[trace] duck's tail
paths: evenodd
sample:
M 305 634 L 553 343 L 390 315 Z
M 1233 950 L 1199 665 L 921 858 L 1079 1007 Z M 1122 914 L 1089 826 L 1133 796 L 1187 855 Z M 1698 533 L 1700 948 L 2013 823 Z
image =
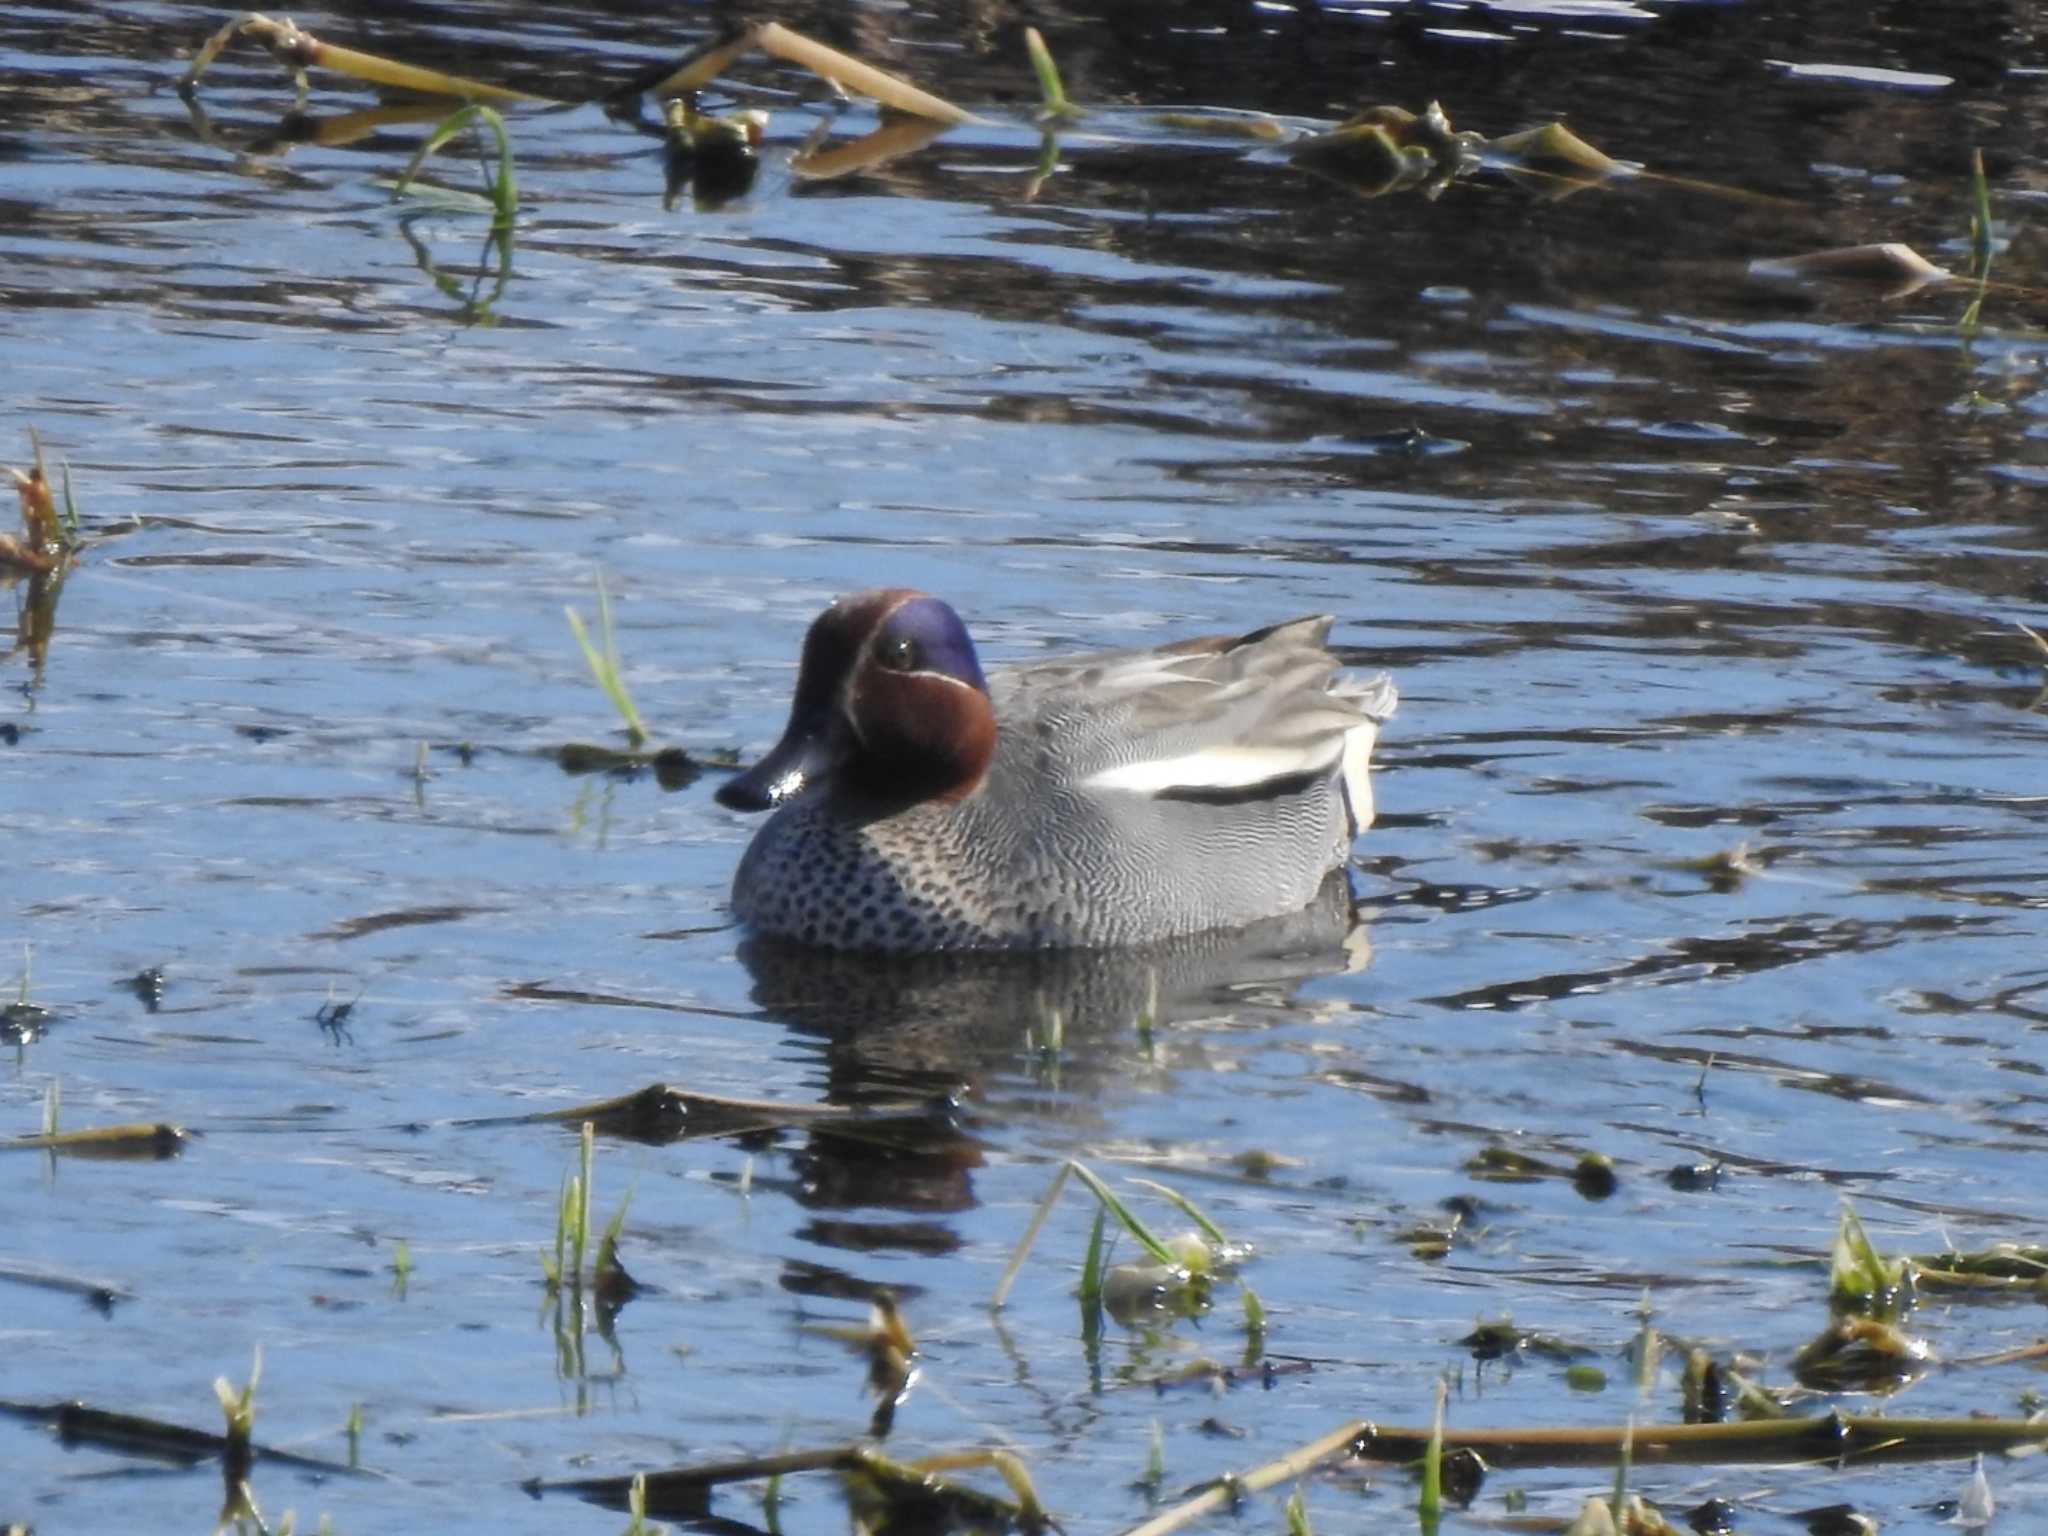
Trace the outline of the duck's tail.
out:
M 1377 738 L 1378 726 L 1397 712 L 1398 692 L 1389 673 L 1380 673 L 1361 680 L 1346 678 L 1332 689 L 1333 694 L 1351 704 L 1366 718 L 1345 733 L 1341 781 L 1353 837 L 1370 827 L 1375 817 L 1375 799 L 1370 777 L 1370 757 Z

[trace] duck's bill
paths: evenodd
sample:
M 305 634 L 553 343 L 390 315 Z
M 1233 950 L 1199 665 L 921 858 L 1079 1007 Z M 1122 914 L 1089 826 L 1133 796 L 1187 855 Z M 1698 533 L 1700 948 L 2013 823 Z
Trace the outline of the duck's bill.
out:
M 793 732 L 785 736 L 763 759 L 718 788 L 714 797 L 730 809 L 746 812 L 771 810 L 794 800 L 824 778 L 833 763 L 833 754 L 814 734 Z

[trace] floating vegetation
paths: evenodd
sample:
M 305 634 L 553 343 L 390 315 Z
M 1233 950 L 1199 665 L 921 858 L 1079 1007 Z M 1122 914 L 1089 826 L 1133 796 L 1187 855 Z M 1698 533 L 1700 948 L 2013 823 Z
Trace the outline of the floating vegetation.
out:
M 1572 1529 L 1656 1532 L 1673 1529 L 1625 1486 L 1629 1466 L 1902 1462 L 2048 1450 L 2048 1418 L 1909 1418 L 1841 1413 L 1794 1415 L 1783 1402 L 1698 1348 L 1691 1348 L 1681 1378 L 1684 1424 L 1630 1423 L 1586 1428 L 1520 1427 L 1457 1429 L 1443 1423 L 1443 1389 L 1430 1425 L 1409 1428 L 1357 1420 L 1255 1469 L 1227 1474 L 1209 1487 L 1127 1532 L 1125 1536 L 1160 1536 L 1281 1483 L 1296 1483 L 1310 1471 L 1359 1461 L 1408 1466 L 1420 1479 L 1418 1507 L 1424 1530 L 1435 1526 L 1444 1500 L 1474 1492 L 1487 1467 L 1608 1466 L 1618 1469 L 1613 1497 L 1588 1500 Z M 1869 1316 L 1839 1316 L 1793 1359 L 1793 1371 L 1808 1391 L 1887 1391 L 1902 1385 L 1932 1363 L 1931 1351 L 1890 1322 Z M 1846 1206 L 1836 1234 L 1831 1294 L 1861 1307 L 1910 1304 L 1906 1277 L 1919 1261 L 1886 1260 Z M 1460 1342 L 1484 1359 L 1535 1353 L 1566 1361 L 1585 1352 L 1501 1322 L 1484 1324 Z M 1946 1254 L 1939 1260 L 1951 1273 L 2036 1278 L 2048 1264 L 2048 1248 L 2003 1245 L 1977 1254 Z M 1658 1340 L 1646 1316 L 1634 1348 L 1639 1386 L 1653 1383 Z M 1956 1365 L 2048 1358 L 2046 1343 Z M 1973 1477 L 1964 1494 L 1975 1509 L 1989 1506 L 1989 1486 Z M 1567 1371 L 1567 1386 L 1591 1390 L 1595 1383 L 1575 1381 Z
M 298 27 L 291 19 L 274 20 L 260 13 L 248 12 L 225 24 L 207 39 L 178 83 L 179 93 L 189 95 L 225 48 L 237 39 L 250 39 L 265 48 L 291 74 L 297 93 L 296 105 L 303 108 L 309 93 L 308 70 L 316 68 L 344 75 L 364 83 L 417 93 L 502 105 L 545 102 L 547 98 L 480 81 L 476 81 L 329 44 Z
M 1394 1233 L 1395 1240 L 1408 1247 L 1415 1257 L 1427 1261 L 1440 1260 L 1446 1256 L 1478 1213 L 1478 1207 L 1470 1197 L 1452 1196 L 1439 1203 L 1444 1215 L 1441 1221 L 1428 1220 L 1413 1222 Z
M 774 21 L 749 22 L 593 95 L 614 117 L 664 137 L 664 207 L 673 208 L 688 188 L 698 208 L 713 208 L 753 188 L 767 125 L 766 114 L 750 108 L 722 114 L 705 111 L 700 95 L 730 70 L 755 54 L 809 71 L 836 92 L 864 95 L 886 110 L 880 124 L 857 140 L 827 144 L 833 120 L 828 114 L 789 156 L 788 169 L 797 180 L 825 180 L 868 170 L 920 149 L 949 128 L 985 120 L 905 79 Z M 1326 128 L 1291 125 L 1261 113 L 1193 110 L 1153 113 L 1150 120 L 1176 131 L 1271 146 L 1288 162 L 1366 198 L 1413 190 L 1435 198 L 1456 182 L 1481 173 L 1509 180 L 1541 196 L 1560 197 L 1623 180 L 1649 181 L 1752 204 L 1792 206 L 1742 189 L 1687 180 L 1617 159 L 1555 120 L 1492 137 L 1454 128 L 1444 106 L 1432 100 L 1419 113 L 1397 104 L 1373 104 Z M 509 232 L 513 200 L 509 145 L 493 109 L 566 104 L 553 98 L 327 43 L 289 21 L 250 11 L 227 22 L 207 38 L 178 82 L 202 140 L 219 142 L 198 104 L 197 88 L 210 67 L 237 39 L 255 41 L 291 72 L 297 105 L 276 132 L 245 147 L 244 153 L 270 153 L 300 142 L 351 143 L 391 124 L 435 119 L 434 145 L 457 122 L 491 121 L 500 134 L 499 169 L 486 173 L 487 204 L 494 208 L 495 263 L 480 264 L 471 293 L 437 268 L 423 245 L 407 230 L 422 268 L 474 321 L 487 319 L 510 274 Z M 1799 281 L 1882 283 L 1897 297 L 1955 277 L 1901 243 L 1882 242 L 1754 262 L 1757 275 Z M 1024 28 L 1025 53 L 1038 84 L 1039 159 L 1019 194 L 1030 200 L 1059 163 L 1059 129 L 1080 117 L 1041 33 Z M 313 120 L 303 112 L 312 69 L 335 73 L 363 84 L 467 103 L 454 118 L 408 103 Z M 1960 323 L 1965 336 L 1978 326 L 1994 249 L 1988 186 L 1980 154 L 1973 157 L 1971 234 L 1973 298 Z M 643 124 L 643 101 L 659 103 L 660 125 Z M 494 276 L 488 296 L 480 291 L 487 271 Z
M 79 517 L 67 469 L 64 481 L 64 501 L 61 510 L 57 505 L 49 478 L 39 437 L 31 431 L 32 465 L 27 472 L 9 467 L 7 471 L 17 491 L 22 528 L 20 537 L 0 533 L 0 569 L 47 575 L 61 570 L 79 544 Z
M 223 26 L 208 38 L 177 85 L 181 95 L 192 96 L 206 72 L 231 42 L 249 38 L 267 49 L 292 75 L 301 109 L 309 94 L 308 70 L 320 69 L 375 86 L 496 106 L 564 104 L 554 99 L 479 80 L 460 77 L 324 42 L 293 23 L 250 11 Z M 697 91 L 746 55 L 759 52 L 803 67 L 843 89 L 868 96 L 886 106 L 951 124 L 975 121 L 972 114 L 901 79 L 774 22 L 746 24 L 607 99 L 648 94 L 661 98 Z
M 141 1001 L 147 1011 L 153 1014 L 160 1011 L 166 980 L 162 967 L 153 966 L 144 968 L 121 984 Z
M 778 1503 L 782 1478 L 809 1472 L 837 1473 L 860 1530 L 1008 1530 L 1035 1532 L 1051 1524 L 1022 1459 L 1001 1449 L 971 1448 L 902 1462 L 882 1455 L 874 1443 L 889 1434 L 895 1409 L 916 1379 L 916 1344 L 892 1294 L 877 1291 L 865 1326 L 813 1325 L 810 1331 L 839 1339 L 866 1360 L 866 1387 L 879 1399 L 866 1442 L 604 1477 L 558 1481 L 532 1480 L 523 1486 L 535 1497 L 552 1492 L 569 1493 L 609 1507 L 631 1510 L 635 1517 L 701 1518 L 709 1514 L 713 1490 L 733 1482 L 766 1481 Z M 1004 1499 L 955 1480 L 948 1474 L 983 1468 L 997 1472 L 1010 1492 Z
M 1483 170 L 1507 176 L 1548 196 L 1561 197 L 1638 170 L 1610 157 L 1555 121 L 1490 140 L 1475 132 L 1454 130 L 1441 104 L 1431 101 L 1420 114 L 1392 104 L 1368 107 L 1329 130 L 1295 138 L 1284 147 L 1292 163 L 1371 198 L 1414 189 L 1433 199 L 1457 180 Z
M 1920 1287 L 1950 1291 L 1997 1291 L 2016 1289 L 2048 1292 L 2048 1246 L 2003 1243 L 1969 1253 L 1951 1251 L 1911 1258 L 1915 1284 Z
M 1440 105 L 1433 102 L 1419 115 L 1393 104 L 1367 108 L 1328 131 L 1299 138 L 1288 145 L 1285 152 L 1294 163 L 1370 197 L 1416 188 L 1433 198 L 1458 177 L 1477 169 L 1484 140 L 1478 134 L 1454 132 Z
M 807 70 L 836 91 L 864 95 L 896 115 L 852 144 L 826 148 L 824 123 L 793 155 L 789 169 L 800 178 L 825 179 L 872 167 L 921 147 L 946 128 L 984 120 L 927 90 L 775 21 L 748 22 L 596 96 L 615 116 L 634 122 L 646 97 L 663 104 L 661 131 L 667 140 L 665 205 L 672 207 L 690 185 L 700 206 L 714 206 L 750 188 L 766 125 L 764 113 L 748 110 L 721 117 L 702 111 L 699 94 L 743 60 L 757 54 Z M 1610 156 L 1554 121 L 1493 138 L 1454 129 L 1442 105 L 1430 101 L 1419 114 L 1394 104 L 1371 105 L 1326 129 L 1303 132 L 1262 114 L 1186 110 L 1153 115 L 1166 128 L 1275 145 L 1294 164 L 1370 198 L 1413 189 L 1435 197 L 1454 181 L 1483 170 L 1510 178 L 1550 196 L 1562 196 L 1621 177 L 1650 175 Z M 194 110 L 199 82 L 224 49 L 239 38 L 256 41 L 291 72 L 301 109 L 309 92 L 308 71 L 318 68 L 378 87 L 453 99 L 483 108 L 563 104 L 543 96 L 326 43 L 288 21 L 246 12 L 210 35 L 178 83 Z M 1039 162 L 1022 195 L 1028 200 L 1058 161 L 1057 130 L 1081 118 L 1041 32 L 1027 26 L 1023 43 L 1040 95 L 1034 121 L 1044 130 Z M 262 149 L 298 141 L 349 142 L 399 118 L 361 113 L 313 125 L 299 113 L 290 135 L 279 134 Z M 1721 195 L 1750 197 L 1736 189 L 1678 183 Z
M 1622 173 L 1629 168 L 1575 135 L 1561 123 L 1555 122 L 1483 142 L 1483 153 L 1500 158 L 1508 170 L 1521 175 L 1550 177 L 1570 191 Z
M 1839 1318 L 1793 1356 L 1792 1372 L 1800 1384 L 1818 1392 L 1850 1391 L 1889 1392 L 1909 1383 L 1934 1363 L 1931 1347 L 1892 1323 L 1873 1318 Z
M 1831 1252 L 1829 1305 L 1836 1312 L 1862 1314 L 1894 1320 L 1912 1307 L 1911 1271 L 1905 1260 L 1889 1260 L 1879 1253 L 1850 1204 L 1843 1202 L 1836 1235 Z
M 14 1045 L 19 1051 L 40 1037 L 50 1016 L 49 1010 L 30 1001 L 33 949 L 25 940 L 23 947 L 22 971 L 18 981 L 16 998 L 0 1009 L 0 1044 Z M 46 1120 L 45 1134 L 55 1129 Z
M 1763 259 L 1751 263 L 1750 272 L 1759 277 L 1799 281 L 1819 281 L 1887 286 L 1889 298 L 1901 298 L 1929 285 L 1951 281 L 1954 274 L 1926 260 L 1905 243 L 1885 242 L 1820 251 L 1792 257 Z
M 730 60 L 756 50 L 783 61 L 799 65 L 844 90 L 866 96 L 894 110 L 948 124 L 976 123 L 975 115 L 919 87 L 773 21 L 748 25 L 718 45 L 712 55 L 720 60 L 718 68 L 704 69 L 705 59 L 677 70 L 653 88 L 654 95 L 665 96 L 699 88 L 716 77 Z
M 1726 894 L 1738 889 L 1750 878 L 1764 873 L 1766 867 L 1745 842 L 1696 859 L 1678 861 L 1673 868 L 1702 875 L 1710 889 L 1718 893 Z
M 40 683 L 54 629 L 57 604 L 66 577 L 82 544 L 77 505 L 67 467 L 63 476 L 63 498 L 60 506 L 53 491 L 39 437 L 31 430 L 32 464 L 28 471 L 6 467 L 17 492 L 21 525 L 19 536 L 0 532 L 0 588 L 25 580 L 24 594 L 18 606 L 13 641 L 0 660 L 26 653 L 33 671 L 32 687 Z
M 1276 119 L 1264 113 L 1212 111 L 1194 112 L 1181 111 L 1153 113 L 1152 120 L 1165 127 L 1181 131 L 1224 137 L 1234 137 L 1264 143 L 1278 143 L 1288 139 L 1292 130 Z
M 0 1415 L 45 1427 L 67 1448 L 86 1446 L 176 1467 L 192 1467 L 215 1459 L 228 1468 L 232 1434 L 209 1432 L 150 1417 L 98 1408 L 81 1402 L 34 1402 L 0 1398 Z M 222 1403 L 224 1413 L 230 1413 L 229 1399 L 247 1410 L 249 1433 L 240 1438 L 249 1465 L 268 1464 L 324 1475 L 378 1475 L 357 1467 L 267 1446 L 253 1440 L 253 1393 L 260 1362 L 249 1383 L 239 1390 L 220 1377 L 214 1390 L 228 1389 Z
M 750 109 L 719 117 L 700 111 L 698 93 L 692 92 L 665 102 L 663 110 L 667 137 L 664 208 L 673 208 L 681 192 L 694 183 L 697 205 L 702 208 L 714 207 L 744 194 L 751 188 L 758 168 L 758 151 L 769 120 L 767 112 Z M 600 574 L 600 601 L 602 609 L 602 579 Z
M 1535 1356 L 1563 1362 L 1581 1359 L 1592 1352 L 1588 1348 L 1572 1344 L 1560 1338 L 1516 1327 L 1510 1318 L 1480 1324 L 1458 1341 L 1476 1360 L 1487 1361 L 1512 1357 Z
M 0 1263 L 0 1282 L 71 1295 L 83 1300 L 101 1315 L 110 1315 L 117 1304 L 133 1300 L 136 1293 L 126 1287 L 110 1281 L 67 1274 L 51 1270 L 12 1263 Z
M 132 1160 L 158 1160 L 176 1156 L 183 1150 L 187 1132 L 169 1124 L 124 1124 L 65 1131 L 59 1125 L 61 1086 L 53 1077 L 45 1089 L 41 1133 L 0 1140 L 0 1151 L 39 1151 L 107 1161 Z
M 1613 1466 L 1627 1453 L 1636 1465 L 1782 1465 L 1809 1462 L 1895 1463 L 2048 1449 L 2048 1422 L 2019 1419 L 1915 1419 L 1831 1413 L 1824 1416 L 1762 1423 L 1458 1429 L 1446 1426 L 1395 1426 L 1355 1420 L 1253 1470 L 1234 1474 L 1126 1532 L 1122 1536 L 1163 1536 L 1280 1484 L 1294 1482 L 1310 1471 L 1353 1461 L 1420 1467 L 1436 1442 L 1446 1465 L 1458 1453 L 1471 1453 L 1494 1467 Z M 1592 1500 L 1610 1515 L 1605 1501 Z
M 1604 1200 L 1619 1189 L 1619 1177 L 1612 1158 L 1599 1152 L 1587 1152 L 1571 1165 L 1552 1162 L 1507 1147 L 1493 1145 L 1482 1149 L 1463 1164 L 1464 1172 L 1473 1178 L 1496 1182 L 1533 1182 L 1545 1179 L 1567 1180 L 1587 1200 Z
M 912 115 L 885 116 L 880 126 L 858 139 L 828 145 L 831 120 L 821 121 L 788 160 L 788 171 L 800 180 L 825 181 L 868 171 L 928 146 L 951 125 L 940 120 Z
M 47 1130 L 41 1134 L 0 1140 L 0 1152 L 39 1150 L 81 1158 L 111 1161 L 128 1160 L 160 1160 L 178 1157 L 184 1150 L 191 1134 L 184 1129 L 167 1123 L 128 1123 L 66 1131 Z
M 911 1461 L 894 1461 L 869 1446 L 856 1444 L 815 1450 L 801 1450 L 608 1477 L 553 1481 L 533 1479 L 523 1485 L 528 1494 L 569 1493 L 605 1507 L 628 1510 L 636 1480 L 641 1484 L 644 1515 L 671 1518 L 700 1518 L 709 1513 L 713 1490 L 730 1483 L 771 1480 L 814 1471 L 839 1474 L 865 1530 L 1040 1530 L 1051 1524 L 1019 1457 L 1000 1450 L 970 1450 Z M 978 1467 L 996 1470 L 1013 1490 L 1010 1500 L 991 1495 L 944 1475 Z
M 235 153 L 258 155 L 281 152 L 301 143 L 354 144 L 387 126 L 430 121 L 435 127 L 397 187 L 422 209 L 463 206 L 463 195 L 441 188 L 416 190 L 411 183 L 424 157 L 473 124 L 488 127 L 497 139 L 496 163 L 485 162 L 483 197 L 472 205 L 494 215 L 485 255 L 469 280 L 443 271 L 407 219 L 398 225 L 419 266 L 439 290 L 459 304 L 465 323 L 488 322 L 511 276 L 511 245 L 516 196 L 509 135 L 499 109 L 565 105 L 553 98 L 327 43 L 289 21 L 251 12 L 226 23 L 207 39 L 178 83 L 199 139 Z M 673 208 L 687 186 L 699 208 L 713 208 L 751 188 L 767 114 L 749 109 L 718 116 L 702 110 L 698 95 L 713 80 L 749 55 L 760 54 L 808 69 L 834 89 L 867 95 L 892 113 L 876 131 L 848 145 L 823 148 L 829 118 L 793 158 L 792 174 L 814 179 L 851 174 L 921 147 L 949 127 L 978 120 L 969 112 L 897 77 L 772 21 L 744 25 L 682 56 L 593 96 L 615 117 L 639 126 L 643 96 L 661 103 L 661 126 L 642 129 L 664 136 L 665 206 Z M 236 147 L 224 143 L 199 104 L 198 84 L 224 50 L 240 38 L 258 43 L 291 72 L 297 92 L 293 108 L 275 130 Z M 466 104 L 451 114 L 444 105 L 405 103 L 317 118 L 306 113 L 310 71 L 318 69 L 375 87 Z
M 885 1437 L 893 1425 L 894 1411 L 906 1400 L 917 1379 L 917 1346 L 892 1292 L 878 1289 L 872 1296 L 869 1318 L 864 1325 L 811 1324 L 808 1331 L 837 1340 L 867 1360 L 866 1388 L 878 1401 L 869 1426 L 869 1434 L 878 1439 Z

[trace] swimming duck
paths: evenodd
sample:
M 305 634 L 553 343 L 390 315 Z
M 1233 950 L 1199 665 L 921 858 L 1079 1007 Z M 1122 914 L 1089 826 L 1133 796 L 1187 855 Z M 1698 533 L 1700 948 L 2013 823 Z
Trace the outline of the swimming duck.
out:
M 912 589 L 855 592 L 830 606 L 809 626 L 787 730 L 765 758 L 718 789 L 718 801 L 740 811 L 774 810 L 742 858 L 731 893 L 734 913 L 756 931 L 831 949 L 915 953 L 960 949 L 1104 948 L 1253 922 L 1304 908 L 1374 816 L 1368 764 L 1378 725 L 1393 713 L 1398 696 L 1390 678 L 1348 679 L 1325 646 L 1330 617 L 1299 618 L 1239 636 L 1211 636 L 1148 649 L 1097 652 L 984 672 L 964 622 L 946 602 Z

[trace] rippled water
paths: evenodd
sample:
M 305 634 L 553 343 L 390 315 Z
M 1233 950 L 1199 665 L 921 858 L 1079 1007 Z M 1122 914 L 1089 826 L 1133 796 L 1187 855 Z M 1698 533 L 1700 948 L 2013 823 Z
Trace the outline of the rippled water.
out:
M 34 1132 L 54 1082 L 66 1126 L 162 1119 L 203 1133 L 173 1162 L 8 1161 L 0 1262 L 120 1287 L 111 1311 L 2 1277 L 0 1399 L 89 1403 L 214 1428 L 211 1381 L 264 1354 L 258 1440 L 336 1459 L 355 1402 L 376 1482 L 257 1467 L 258 1498 L 340 1528 L 616 1529 L 623 1517 L 515 1484 L 843 1441 L 867 1422 L 858 1363 L 805 1324 L 857 1320 L 873 1286 L 896 1287 L 927 1356 L 890 1451 L 1012 1445 L 1071 1530 L 1134 1525 L 1152 1423 L 1163 1428 L 1167 1493 L 1267 1460 L 1351 1418 L 1424 1422 L 1439 1374 L 1462 1367 L 1454 1425 L 1675 1419 L 1673 1370 L 1639 1403 L 1620 1360 L 1646 1292 L 1660 1325 L 1779 1382 L 1824 1318 L 1822 1255 L 1845 1193 L 1889 1250 L 2043 1240 L 2048 998 L 2048 718 L 2024 623 L 2048 626 L 2048 356 L 2037 293 L 1993 293 L 1967 341 L 1958 291 L 1807 290 L 1751 276 L 1752 260 L 1891 238 L 1965 266 L 1969 148 L 1986 149 L 2006 283 L 2037 285 L 2045 50 L 2024 9 L 1969 5 L 1874 21 L 1857 5 L 1214 7 L 1046 23 L 1077 98 L 1335 117 L 1360 101 L 1444 102 L 1459 126 L 1496 134 L 1550 118 L 1663 175 L 1553 199 L 1492 179 L 1377 201 L 1120 105 L 1071 133 L 1044 184 L 1016 25 L 954 8 L 790 16 L 989 115 L 866 177 L 805 184 L 781 167 L 814 115 L 779 97 L 756 189 L 722 208 L 664 207 L 659 142 L 588 108 L 513 117 L 522 210 L 502 293 L 478 216 L 399 217 L 387 190 L 424 128 L 265 153 L 291 88 L 253 51 L 214 66 L 196 123 L 169 84 L 223 10 L 101 2 L 0 17 L 0 461 L 26 463 L 30 427 L 70 466 L 95 543 L 62 592 L 45 663 L 5 661 L 0 985 L 33 945 L 28 995 L 50 1015 L 0 1072 L 0 1131 Z M 615 732 L 561 619 L 603 568 L 632 687 L 664 743 L 754 753 L 780 729 L 802 626 L 831 595 L 884 580 L 946 595 L 994 660 L 1213 632 L 1328 610 L 1348 658 L 1397 672 L 1404 705 L 1383 740 L 1382 822 L 1357 848 L 1362 942 L 1290 933 L 1173 961 L 1149 1036 L 1138 966 L 845 968 L 744 946 L 722 904 L 748 826 L 690 785 L 561 773 L 552 749 Z M 1062 1203 L 1004 1311 L 985 1304 L 1059 1158 L 1174 1181 L 1258 1250 L 1268 1356 L 1316 1363 L 1265 1392 L 1138 1389 L 1195 1359 L 1247 1353 L 1233 1292 L 1205 1322 L 1116 1330 L 1090 1354 L 1070 1295 L 1090 1213 Z M 963 1100 L 950 1128 L 873 1141 L 820 1130 L 599 1144 L 599 1213 L 630 1192 L 625 1261 L 650 1288 L 568 1364 L 541 1310 L 538 1260 L 574 1141 L 555 1126 L 457 1123 L 567 1107 L 653 1083 L 802 1104 Z M 682 50 L 714 19 L 480 3 L 299 13 L 321 35 L 571 95 Z M 0 1523 L 210 1529 L 221 1489 L 0 1418 Z M 1963 1470 L 1639 1470 L 1666 1506 L 1744 1499 L 1746 1528 L 1796 1529 L 1790 1511 L 1853 1500 L 1896 1529 L 1933 1529 Z M 1934 1374 L 1887 1401 L 1898 1414 L 2022 1413 L 2041 1376 L 2019 1363 Z M 2038 1306 L 1932 1301 L 1913 1320 L 1947 1358 L 1987 1355 L 2037 1336 Z M 1590 1350 L 1608 1390 L 1570 1394 L 1557 1361 L 1476 1366 L 1460 1338 L 1500 1314 Z M 1502 1144 L 1565 1165 L 1589 1149 L 1617 1160 L 1617 1194 L 1477 1180 L 1467 1160 Z M 1311 1485 L 1311 1520 L 1404 1526 L 1413 1488 L 1395 1473 Z M 1496 1472 L 1474 1509 L 1570 1512 L 1605 1472 Z M 842 1529 L 829 1487 L 790 1479 L 783 1528 Z M 1403 1240 L 1459 1196 L 1477 1205 L 1446 1257 Z M 1989 1469 L 2008 1521 L 2042 1507 L 2030 1463 Z M 315 114 L 359 108 L 364 94 L 316 75 Z M 719 1515 L 762 1523 L 757 1484 L 719 1495 Z M 1668 1168 L 1720 1161 L 1711 1192 L 1673 1189 Z

